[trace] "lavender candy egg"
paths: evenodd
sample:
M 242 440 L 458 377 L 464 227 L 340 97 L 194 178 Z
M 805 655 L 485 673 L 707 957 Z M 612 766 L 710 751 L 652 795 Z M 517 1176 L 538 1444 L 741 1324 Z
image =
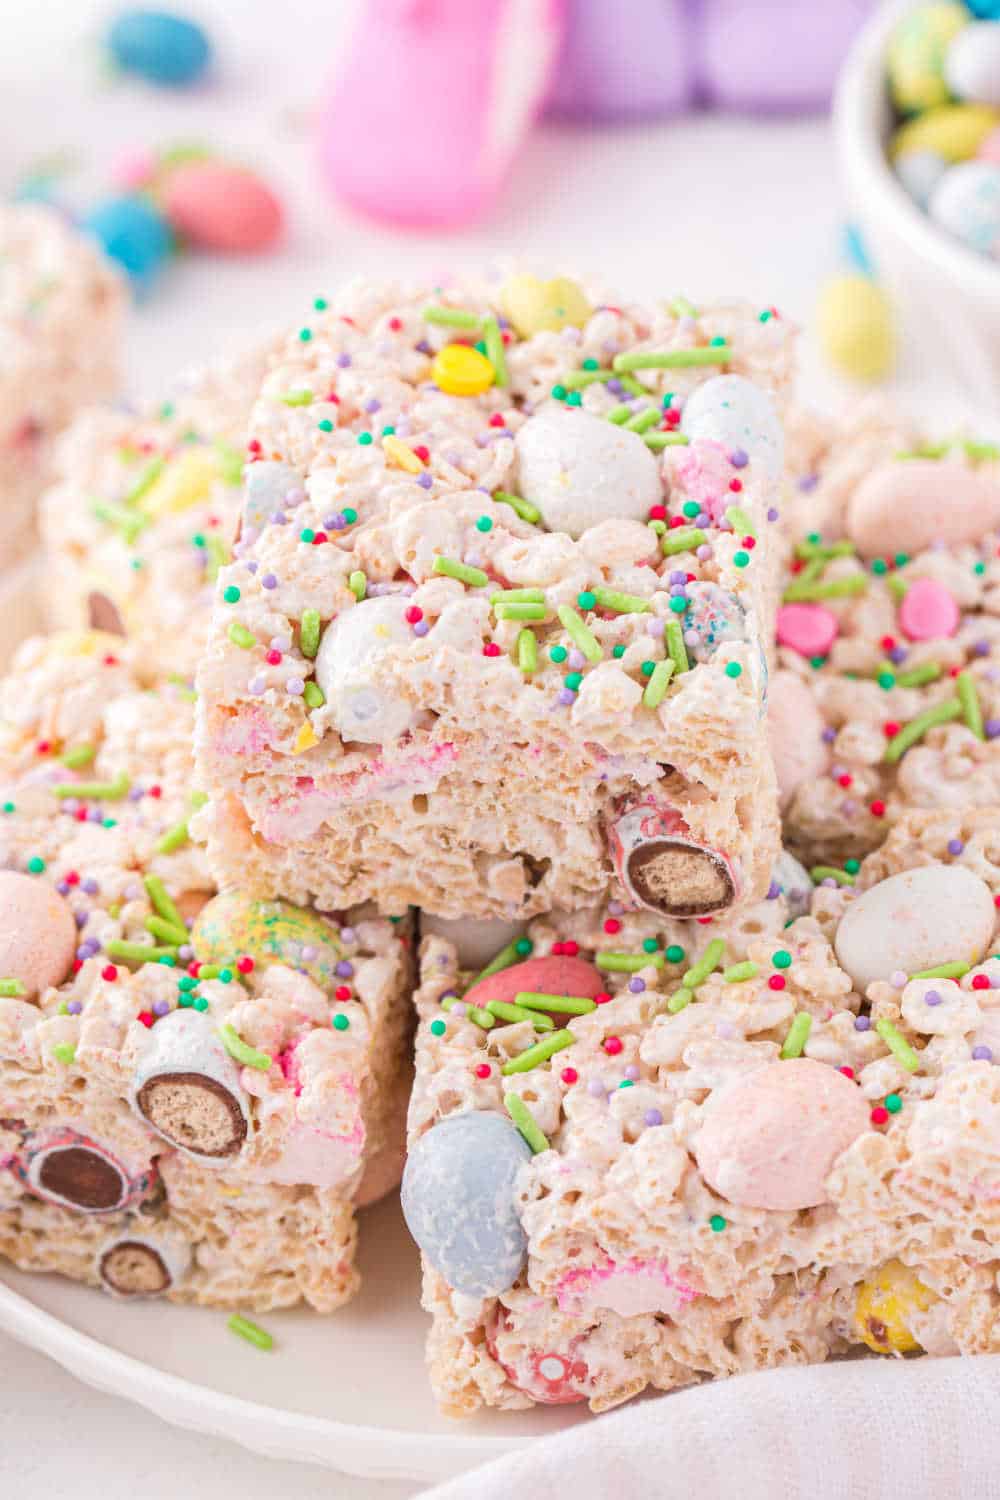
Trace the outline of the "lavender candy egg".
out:
M 719 443 L 728 451 L 740 449 L 748 454 L 752 465 L 757 466 L 771 487 L 781 478 L 784 464 L 784 440 L 782 427 L 771 399 L 766 392 L 742 376 L 729 374 L 714 377 L 697 386 L 685 402 L 680 429 L 692 441 L 707 440 Z
M 1000 258 L 1000 166 L 986 161 L 968 161 L 951 167 L 943 176 L 931 196 L 928 209 L 931 218 L 940 226 L 949 231 L 977 252 Z
M 685 644 L 690 657 L 699 662 L 709 661 L 723 642 L 742 641 L 747 638 L 745 613 L 739 601 L 729 592 L 713 582 L 694 582 L 684 586 L 689 605 L 682 619 Z
M 431 1128 L 410 1151 L 402 1181 L 401 1202 L 408 1229 L 424 1255 L 453 1290 L 474 1297 L 498 1296 L 517 1280 L 525 1262 L 528 1242 L 514 1202 L 517 1173 L 533 1154 L 521 1135 L 503 1115 L 478 1110 L 447 1117 Z

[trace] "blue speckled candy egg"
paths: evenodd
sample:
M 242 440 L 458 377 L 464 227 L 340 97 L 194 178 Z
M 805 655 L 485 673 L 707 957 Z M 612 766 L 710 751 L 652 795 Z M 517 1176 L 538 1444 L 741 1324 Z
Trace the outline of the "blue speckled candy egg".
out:
M 941 178 L 930 199 L 929 212 L 932 219 L 980 253 L 1000 258 L 1000 166 L 989 162 L 970 161 L 953 166 Z
M 688 608 L 682 618 L 685 644 L 690 658 L 700 662 L 709 661 L 720 645 L 726 642 L 745 640 L 747 635 L 744 610 L 735 596 L 715 583 L 706 581 L 686 584 L 685 592 L 689 601 Z
M 104 201 L 85 218 L 82 227 L 98 240 L 107 255 L 121 266 L 138 286 L 145 286 L 153 280 L 171 253 L 173 244 L 171 232 L 165 220 L 152 203 L 138 196 L 124 196 Z
M 685 402 L 681 424 L 682 432 L 693 442 L 701 439 L 717 442 L 728 450 L 743 450 L 772 484 L 778 483 L 784 464 L 784 436 L 773 403 L 765 391 L 740 375 L 728 374 L 714 377 L 697 386 Z
M 978 17 L 984 19 L 1000 19 L 1000 0 L 966 0 L 969 9 Z
M 497 1296 L 514 1284 L 525 1262 L 527 1242 L 515 1205 L 515 1181 L 519 1168 L 531 1157 L 532 1151 L 514 1126 L 500 1114 L 479 1111 L 448 1116 L 424 1135 L 409 1154 L 402 1181 L 401 1202 L 408 1229 L 430 1263 L 454 1290 L 474 1297 Z
M 122 11 L 108 30 L 107 43 L 114 62 L 124 71 L 134 73 L 153 83 L 171 86 L 185 85 L 194 81 L 204 72 L 211 55 L 210 43 L 202 28 L 187 18 L 172 13 L 138 8 Z

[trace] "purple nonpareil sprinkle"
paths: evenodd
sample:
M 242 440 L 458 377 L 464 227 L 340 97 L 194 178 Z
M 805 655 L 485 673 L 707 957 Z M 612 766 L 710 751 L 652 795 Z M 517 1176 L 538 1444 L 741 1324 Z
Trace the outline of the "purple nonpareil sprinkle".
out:
M 266 573 L 261 579 L 262 587 L 268 590 L 271 590 L 277 587 L 278 581 L 277 577 L 272 573 Z
M 901 664 L 907 659 L 908 651 L 903 646 L 894 646 L 888 653 L 889 660 L 895 665 Z
M 413 626 L 413 634 L 419 637 L 423 637 L 427 635 L 430 629 L 429 625 L 426 621 L 422 620 L 417 622 Z
M 287 517 L 283 511 L 277 510 L 279 511 L 272 512 L 270 518 L 271 523 L 275 525 L 283 525 L 287 524 Z
M 772 523 L 777 521 L 780 517 L 780 513 L 778 509 L 773 507 L 770 507 L 767 512 L 767 520 Z
M 854 1028 L 856 1031 L 863 1032 L 871 1029 L 871 1022 L 869 1017 L 864 1015 L 858 1015 L 854 1021 Z
M 335 968 L 336 973 L 339 977 L 348 978 L 354 976 L 354 967 L 348 960 L 343 960 L 338 962 Z
M 671 585 L 684 585 L 687 581 L 687 575 L 685 571 L 675 569 L 670 571 L 667 582 Z
M 80 889 L 88 895 L 96 895 L 99 891 L 99 883 L 92 877 L 87 877 L 81 883 Z
M 576 696 L 572 689 L 564 687 L 559 690 L 557 697 L 557 701 L 560 706 L 571 706 L 575 700 Z
M 825 744 L 833 743 L 836 738 L 836 730 L 829 726 L 824 728 L 821 734 L 821 738 Z
M 244 564 L 246 571 L 255 576 L 258 571 L 259 565 L 257 561 L 251 560 Z
M 350 355 L 346 353 L 342 353 L 337 356 L 336 363 L 338 367 L 342 369 L 348 368 L 352 365 L 352 360 Z
M 456 1001 L 451 1008 L 451 1014 L 462 1019 L 467 1015 L 468 1007 L 464 1002 Z
M 251 679 L 248 683 L 247 687 L 250 694 L 256 696 L 263 694 L 266 690 L 266 682 L 264 678 L 258 675 Z
M 992 739 L 1000 736 L 1000 719 L 994 718 L 987 718 L 984 724 L 984 732 L 987 739 Z
M 769 900 L 775 900 L 781 893 L 782 887 L 777 881 L 771 880 L 766 897 Z
M 971 647 L 971 652 L 974 656 L 981 657 L 989 655 L 991 650 L 990 642 L 985 639 L 980 639 L 973 643 Z
M 296 696 L 300 696 L 304 691 L 305 684 L 303 679 L 299 677 L 290 677 L 286 682 L 285 687 L 289 695 Z
M 568 665 L 573 670 L 582 670 L 586 663 L 586 659 L 581 651 L 575 648 L 570 651 L 568 658 Z
M 72 1015 L 77 1015 L 81 1013 L 83 1006 L 81 1001 L 75 999 L 67 1002 L 67 1012 Z
M 178 950 L 178 955 L 183 961 L 188 962 L 194 957 L 194 950 L 190 944 L 182 944 Z
M 371 415 L 377 412 L 381 409 L 381 402 L 375 398 L 369 398 L 364 404 L 364 410 Z
M 942 995 L 936 990 L 932 989 L 925 992 L 924 997 L 924 1001 L 928 1006 L 935 1007 L 942 1003 Z
M 431 474 L 426 471 L 419 475 L 415 481 L 418 486 L 426 490 L 430 489 L 433 484 L 433 478 Z
M 740 469 L 745 468 L 749 460 L 749 457 L 746 451 L 738 448 L 733 450 L 729 456 L 730 463 L 735 468 Z
M 85 927 L 89 919 L 89 913 L 82 911 L 78 911 L 74 913 L 74 920 L 78 929 Z
M 631 993 L 637 994 L 645 992 L 646 987 L 645 981 L 636 976 L 629 980 L 628 987 Z
M 154 1001 L 151 1007 L 153 1013 L 158 1016 L 162 1016 L 168 1013 L 171 1009 L 170 1002 L 165 999 L 159 999 Z
M 602 1081 L 596 1078 L 591 1078 L 587 1085 L 587 1091 L 590 1096 L 595 1098 L 604 1097 L 606 1093 L 605 1087 Z
M 103 813 L 100 808 L 95 807 L 88 810 L 87 817 L 87 821 L 95 824 L 103 822 Z
M 798 481 L 798 488 L 801 493 L 809 493 L 815 488 L 819 481 L 819 474 L 812 473 L 801 477 Z
M 947 847 L 947 852 L 954 856 L 960 855 L 963 851 L 965 846 L 962 840 L 955 838 L 948 840 Z
M 894 988 L 899 989 L 904 988 L 908 981 L 908 977 L 904 970 L 893 970 L 889 977 L 889 982 Z
M 340 937 L 342 941 L 349 944 L 354 942 L 356 938 L 356 933 L 354 928 L 349 926 L 343 926 L 340 931 Z
M 992 1061 L 993 1055 L 992 1048 L 984 1044 L 979 1044 L 972 1048 L 971 1056 L 975 1060 L 981 1060 Z
M 651 1108 L 644 1112 L 644 1122 L 647 1127 L 655 1127 L 663 1124 L 663 1117 L 661 1111 L 655 1108 Z
M 608 911 L 610 915 L 619 916 L 623 913 L 624 907 L 622 903 L 616 900 L 614 900 L 608 903 Z
M 60 895 L 65 896 L 68 894 L 71 888 L 69 884 L 64 880 L 59 880 L 56 885 L 56 890 Z
M 640 1070 L 637 1065 L 632 1064 L 625 1068 L 624 1073 L 625 1078 L 633 1082 L 638 1080 L 640 1075 Z

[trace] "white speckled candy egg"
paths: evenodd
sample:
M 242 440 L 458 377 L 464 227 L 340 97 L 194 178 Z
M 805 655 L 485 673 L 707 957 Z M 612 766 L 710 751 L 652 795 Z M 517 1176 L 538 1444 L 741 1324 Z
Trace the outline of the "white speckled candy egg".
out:
M 0 871 L 0 979 L 16 980 L 23 986 L 26 998 L 33 998 L 50 986 L 61 984 L 69 973 L 77 943 L 77 930 L 71 909 L 61 895 L 45 881 L 12 871 Z
M 497 1296 L 510 1288 L 521 1272 L 528 1244 L 516 1207 L 515 1185 L 518 1172 L 532 1152 L 518 1131 L 504 1116 L 480 1110 L 446 1117 L 424 1134 L 409 1153 L 402 1181 L 401 1202 L 408 1229 L 428 1261 L 454 1290 L 475 1297 Z
M 784 897 L 790 918 L 796 918 L 804 915 L 810 910 L 813 887 L 812 881 L 806 869 L 791 853 L 783 849 L 772 865 L 771 874 L 772 886 L 777 885 Z
M 983 21 L 968 25 L 955 36 L 949 45 L 944 64 L 944 77 L 953 94 L 961 100 L 989 105 L 1000 108 L 1000 23 Z
M 282 510 L 286 497 L 302 486 L 301 477 L 296 470 L 283 461 L 262 461 L 248 465 L 245 476 L 242 512 L 243 524 L 248 528 L 261 529 L 270 519 L 271 515 Z
M 707 1183 L 729 1201 L 746 1207 L 785 1211 L 808 1208 L 827 1201 L 826 1180 L 838 1156 L 870 1127 L 869 1106 L 859 1088 L 835 1068 L 805 1057 L 773 1063 L 743 1076 L 710 1096 L 704 1124 L 694 1142 L 694 1156 Z
M 742 376 L 729 374 L 714 377 L 697 386 L 684 405 L 680 430 L 693 441 L 703 439 L 717 442 L 729 451 L 742 450 L 748 455 L 753 465 L 759 466 L 772 486 L 781 477 L 784 461 L 784 443 L 783 432 L 770 396 L 763 390 Z
M 387 692 L 374 683 L 373 667 L 377 660 L 395 647 L 404 648 L 413 637 L 405 616 L 409 601 L 401 595 L 366 599 L 337 616 L 325 629 L 315 660 L 315 677 L 331 709 L 333 722 L 344 740 L 366 743 L 382 743 L 395 740 L 411 727 L 415 710 L 401 695 Z
M 864 557 L 890 556 L 899 551 L 913 555 L 938 540 L 950 545 L 976 541 L 1000 525 L 1000 482 L 985 466 L 978 470 L 947 460 L 913 459 L 885 463 L 870 470 L 854 491 L 848 503 L 846 527 L 849 538 Z
M 582 410 L 552 406 L 529 418 L 516 436 L 519 494 L 537 506 L 548 529 L 563 532 L 577 540 L 587 529 L 610 518 L 646 521 L 650 508 L 663 500 L 658 463 L 639 435 Z
M 951 167 L 942 177 L 932 193 L 928 207 L 929 216 L 939 225 L 980 253 L 1000 258 L 1000 166 L 986 161 L 970 161 Z
M 888 980 L 896 970 L 909 975 L 950 961 L 976 963 L 988 947 L 994 931 L 996 909 L 989 889 L 983 880 L 962 865 L 931 865 L 900 872 L 859 895 L 847 908 L 837 928 L 834 945 L 838 961 L 861 994 L 876 980 Z
M 895 163 L 896 176 L 905 190 L 918 206 L 926 210 L 931 194 L 947 168 L 947 162 L 939 153 L 928 149 L 907 152 L 900 156 Z

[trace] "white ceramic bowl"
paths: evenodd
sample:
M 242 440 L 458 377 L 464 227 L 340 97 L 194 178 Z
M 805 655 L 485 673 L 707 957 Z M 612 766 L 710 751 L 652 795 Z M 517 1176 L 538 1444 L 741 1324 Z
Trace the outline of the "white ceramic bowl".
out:
M 889 35 L 901 14 L 912 8 L 915 0 L 892 0 L 878 9 L 858 37 L 842 69 L 834 103 L 834 129 L 837 152 L 851 216 L 860 227 L 880 282 L 895 306 L 901 345 L 901 368 L 937 380 L 943 403 L 1000 427 L 1000 266 L 939 229 L 910 199 L 891 171 L 884 149 L 894 122 L 885 79 L 884 62 Z

